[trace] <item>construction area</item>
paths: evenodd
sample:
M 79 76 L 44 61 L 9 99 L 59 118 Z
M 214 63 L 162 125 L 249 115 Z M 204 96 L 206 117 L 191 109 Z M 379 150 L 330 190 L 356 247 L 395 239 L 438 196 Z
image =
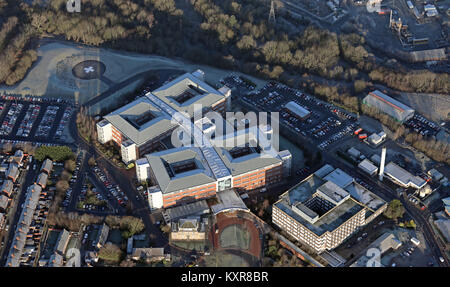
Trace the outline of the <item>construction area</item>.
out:
M 367 44 L 374 48 L 384 52 L 389 56 L 401 59 L 408 62 L 434 64 L 447 60 L 447 50 L 449 39 L 450 1 L 396 0 L 280 0 L 276 6 L 280 8 L 275 11 L 288 13 L 290 17 L 309 21 L 320 27 L 340 33 L 357 33 L 365 37 Z

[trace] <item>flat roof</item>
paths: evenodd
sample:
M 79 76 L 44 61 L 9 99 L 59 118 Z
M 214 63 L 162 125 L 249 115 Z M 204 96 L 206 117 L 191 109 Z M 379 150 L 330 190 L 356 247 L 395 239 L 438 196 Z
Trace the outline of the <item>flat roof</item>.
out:
M 328 231 L 330 232 L 334 230 L 339 227 L 339 226 L 362 210 L 364 207 L 352 199 L 348 197 L 344 202 L 337 206 L 332 209 L 324 215 L 319 218 L 314 224 L 311 223 L 307 220 L 291 209 L 293 208 L 287 204 L 287 202 L 282 200 L 275 203 L 274 205 L 319 236 L 323 234 Z
M 310 113 L 307 109 L 299 105 L 295 102 L 293 101 L 289 101 L 285 106 L 288 110 L 300 117 L 303 118 L 309 115 Z
M 334 167 L 329 164 L 326 164 L 314 173 L 317 176 L 321 178 L 323 178 L 334 170 Z
M 345 190 L 356 200 L 369 208 L 373 211 L 375 211 L 382 207 L 382 206 L 387 203 L 375 194 L 371 192 L 359 184 L 355 182 L 353 182 L 353 183 L 348 186 L 347 186 Z
M 393 162 L 389 162 L 385 167 L 384 173 L 390 176 L 400 183 L 405 186 L 408 186 L 412 185 L 417 188 L 421 188 L 421 187 L 425 186 L 426 182 L 425 180 L 417 176 L 415 176 L 410 173 Z
M 334 230 L 347 220 L 362 210 L 364 206 L 349 196 L 342 197 L 343 200 L 329 210 L 313 223 L 309 220 L 303 217 L 292 209 L 292 205 L 297 205 L 298 202 L 303 203 L 312 197 L 317 191 L 326 181 L 313 174 L 280 196 L 280 200 L 275 203 L 274 205 L 319 236 L 328 231 L 332 231 Z M 341 194 L 343 195 L 348 192 L 345 191 Z
M 353 182 L 353 178 L 349 175 L 340 169 L 338 168 L 336 169 L 325 177 L 323 178 L 326 180 L 332 181 L 334 183 L 338 186 L 342 188 L 344 188 Z
M 334 183 L 330 181 L 327 181 L 327 182 L 317 188 L 317 191 L 323 193 L 321 194 L 325 195 L 324 197 L 330 201 L 335 204 L 339 204 L 345 199 L 349 196 L 349 193 L 344 190 L 340 187 Z
M 358 166 L 366 171 L 371 174 L 375 173 L 378 169 L 378 167 L 373 164 L 370 160 L 366 159 L 365 159 L 359 163 Z

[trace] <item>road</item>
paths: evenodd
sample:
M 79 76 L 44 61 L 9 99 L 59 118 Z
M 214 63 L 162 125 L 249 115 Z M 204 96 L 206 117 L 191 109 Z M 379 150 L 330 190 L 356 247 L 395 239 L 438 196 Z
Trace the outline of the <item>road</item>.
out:
M 408 201 L 403 198 L 404 197 L 397 196 L 397 192 L 390 187 L 386 182 L 381 182 L 375 178 L 369 176 L 356 168 L 350 168 L 345 164 L 343 164 L 335 155 L 329 154 L 323 157 L 327 158 L 327 162 L 335 167 L 338 167 L 353 177 L 357 177 L 363 180 L 371 186 L 375 187 L 373 192 L 388 202 L 394 199 L 398 199 L 401 201 L 410 217 L 414 219 L 417 225 L 424 235 L 428 245 L 431 249 L 437 262 L 442 266 L 448 267 L 449 263 L 444 251 L 445 247 L 441 245 L 440 239 L 436 237 L 430 224 L 421 211 L 414 206 L 411 206 Z M 439 257 L 444 257 L 444 263 L 439 262 Z
M 131 178 L 129 172 L 123 169 L 119 169 L 101 155 L 97 151 L 92 145 L 87 143 L 81 138 L 78 135 L 77 129 L 75 121 L 70 121 L 70 128 L 71 134 L 80 149 L 86 150 L 88 155 L 94 156 L 99 167 L 102 170 L 109 175 L 109 178 L 114 179 L 116 184 L 118 184 L 121 189 L 129 199 L 130 206 L 129 210 L 132 215 L 140 218 L 143 220 L 145 227 L 145 232 L 151 237 L 152 247 L 166 247 L 168 244 L 168 239 L 162 232 L 156 222 L 159 220 L 156 215 L 151 214 L 148 204 L 139 194 L 136 190 Z

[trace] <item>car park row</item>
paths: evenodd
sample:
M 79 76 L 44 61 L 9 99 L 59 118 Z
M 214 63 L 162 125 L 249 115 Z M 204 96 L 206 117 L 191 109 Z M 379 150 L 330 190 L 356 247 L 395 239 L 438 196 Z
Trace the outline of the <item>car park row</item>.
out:
M 104 173 L 99 167 L 95 166 L 93 170 L 99 180 L 103 183 L 105 187 L 110 193 L 111 194 L 107 194 L 108 199 L 114 197 L 117 201 L 120 206 L 125 207 L 128 201 L 127 197 L 118 185 L 114 184 Z

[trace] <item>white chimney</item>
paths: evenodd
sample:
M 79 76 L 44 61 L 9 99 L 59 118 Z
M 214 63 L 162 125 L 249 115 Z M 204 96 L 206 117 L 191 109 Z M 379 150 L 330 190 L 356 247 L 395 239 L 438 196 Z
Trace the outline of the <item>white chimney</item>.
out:
M 386 147 L 383 147 L 382 150 L 380 166 L 379 171 L 379 180 L 382 181 L 383 181 L 384 170 L 386 154 Z

